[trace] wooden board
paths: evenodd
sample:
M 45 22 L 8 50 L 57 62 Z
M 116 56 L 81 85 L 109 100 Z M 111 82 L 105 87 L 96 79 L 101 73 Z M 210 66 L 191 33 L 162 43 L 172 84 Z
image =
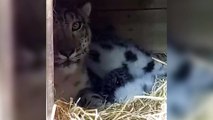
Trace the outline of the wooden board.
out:
M 151 51 L 158 52 L 164 52 L 166 51 L 167 41 L 167 31 L 166 10 L 138 10 L 136 11 L 97 11 L 93 13 L 91 21 L 96 27 L 100 27 L 101 28 L 111 24 L 114 26 L 118 35 L 122 37 L 132 41 L 140 45 L 146 49 Z
M 129 9 L 129 10 L 132 9 L 140 9 L 157 8 L 166 8 L 167 6 L 167 0 L 92 0 L 93 7 L 94 9 L 105 10 L 114 10 Z
M 92 4 L 93 9 L 98 10 L 114 10 L 133 9 L 133 10 L 138 9 L 147 9 L 154 8 L 152 9 L 162 8 L 166 8 L 167 6 L 167 0 L 89 0 Z M 68 3 L 75 4 L 79 4 L 89 1 L 87 0 L 59 0 L 57 1 Z

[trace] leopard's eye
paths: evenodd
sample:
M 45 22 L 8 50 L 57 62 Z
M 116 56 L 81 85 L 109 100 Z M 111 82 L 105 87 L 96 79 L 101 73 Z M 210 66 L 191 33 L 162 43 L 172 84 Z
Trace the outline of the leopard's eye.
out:
M 72 30 L 75 31 L 79 30 L 81 27 L 81 22 L 74 22 L 72 26 Z

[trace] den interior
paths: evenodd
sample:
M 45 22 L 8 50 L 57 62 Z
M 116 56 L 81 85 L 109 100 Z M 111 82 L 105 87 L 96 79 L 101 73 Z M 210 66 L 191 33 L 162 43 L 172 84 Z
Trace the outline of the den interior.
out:
M 58 52 L 56 49 L 59 45 L 56 41 L 55 34 L 65 34 L 64 38 L 67 39 L 66 34 L 73 35 L 75 38 L 75 34 L 60 30 L 68 30 L 70 26 L 67 26 L 72 23 L 70 30 L 77 26 L 77 31 L 86 27 L 91 27 L 91 40 L 92 42 L 95 35 L 92 31 L 102 31 L 107 30 L 114 35 L 119 36 L 120 40 L 128 41 L 139 46 L 146 51 L 153 53 L 166 53 L 166 35 L 167 37 L 166 28 L 167 23 L 166 18 L 167 0 L 115 0 L 93 0 L 89 1 L 79 0 L 54 0 L 54 7 L 53 16 L 55 21 L 55 14 L 61 14 L 57 11 L 63 11 L 60 7 L 56 9 L 54 8 L 61 4 L 67 7 L 75 5 L 69 8 L 71 11 L 76 8 L 80 17 L 74 17 L 76 21 L 76 18 L 81 20 L 84 22 L 79 22 L 66 21 L 67 16 L 63 14 L 62 20 L 66 26 L 61 26 L 61 18 L 57 22 L 53 21 L 54 35 L 54 53 Z M 19 101 L 17 109 L 19 118 L 20 120 L 39 119 L 45 119 L 45 115 L 46 93 L 45 88 L 46 74 L 45 70 L 46 64 L 45 60 L 46 32 L 46 13 L 45 0 L 40 0 L 36 1 L 30 0 L 20 0 L 19 2 L 15 1 L 15 16 L 17 38 L 16 42 L 17 66 L 16 74 L 17 78 L 17 101 Z M 62 100 L 69 102 L 71 95 L 78 96 L 76 92 L 82 91 L 81 87 L 84 87 L 88 80 L 83 85 L 76 80 L 88 79 L 86 66 L 84 63 L 86 59 L 84 55 L 79 60 L 69 63 L 69 68 L 65 67 L 59 67 L 55 66 L 55 101 Z M 72 47 L 78 47 L 82 48 L 82 42 L 76 41 L 69 41 Z M 66 118 L 59 109 L 55 114 L 61 116 L 56 118 L 61 120 Z M 80 84 L 80 89 L 73 89 L 74 84 Z M 65 47 L 61 50 L 68 50 L 66 48 L 68 44 L 62 43 Z M 60 27 L 59 32 L 54 29 L 60 24 Z M 83 91 L 83 93 L 92 92 L 90 91 Z M 80 99 L 74 98 L 75 102 Z M 83 6 L 87 3 L 91 3 L 89 5 Z M 85 43 L 86 46 L 90 46 L 90 44 Z M 56 92 L 61 90 L 61 94 Z M 62 98 L 65 93 L 66 98 Z M 86 56 L 88 51 L 86 49 Z M 80 110 L 79 113 L 83 113 Z M 96 58 L 97 54 L 95 54 Z
M 147 71 L 151 71 L 155 69 L 159 72 L 162 67 L 158 68 L 158 62 L 152 61 L 152 56 L 158 57 L 161 59 L 160 66 L 165 66 L 166 54 L 165 55 L 166 49 L 166 1 L 162 0 L 158 1 L 134 0 L 135 1 L 119 0 L 115 1 L 109 0 L 94 0 L 90 1 L 64 1 L 56 2 L 56 8 L 54 11 L 55 16 L 54 20 L 54 36 L 55 51 L 58 55 L 55 61 L 57 65 L 55 67 L 55 88 L 56 92 L 55 96 L 57 105 L 61 107 L 56 113 L 57 119 L 68 119 L 66 115 L 66 105 L 75 105 L 88 109 L 97 109 L 103 111 L 110 105 L 114 103 L 122 104 L 135 96 L 140 96 L 144 95 L 141 91 L 141 86 L 137 87 L 137 77 L 142 81 L 149 81 L 145 87 L 148 91 L 152 89 L 148 84 L 154 84 L 150 83 L 149 79 L 153 79 L 145 75 Z M 79 111 L 75 114 L 75 107 L 71 108 L 67 112 L 72 114 L 83 115 L 88 120 L 91 116 L 86 115 Z M 69 31 L 71 28 L 72 34 L 62 35 L 58 31 Z M 151 56 L 143 58 L 142 54 L 138 53 L 138 50 L 147 55 L 146 52 L 151 53 Z M 71 47 L 60 43 L 63 39 L 67 43 L 74 44 Z M 78 56 L 80 54 L 84 54 L 85 46 L 90 49 L 86 51 L 86 55 Z M 141 69 L 146 70 L 145 74 L 139 72 Z M 69 7 L 64 10 L 62 6 Z M 68 8 L 73 5 L 77 5 L 72 8 Z M 141 77 L 142 74 L 148 78 Z M 68 28 L 62 27 L 68 25 Z M 165 75 L 165 71 L 161 73 Z M 132 80 L 135 82 L 127 82 Z M 79 39 L 79 34 L 82 39 Z M 69 102 L 67 104 L 63 101 Z M 107 119 L 104 116 L 103 119 Z M 151 61 L 147 60 L 150 58 Z M 61 48 L 60 46 L 65 46 Z

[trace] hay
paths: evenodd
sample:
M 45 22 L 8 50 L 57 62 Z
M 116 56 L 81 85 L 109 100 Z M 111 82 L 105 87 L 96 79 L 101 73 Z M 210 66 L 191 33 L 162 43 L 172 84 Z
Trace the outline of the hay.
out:
M 166 120 L 166 89 L 167 87 L 165 78 L 157 81 L 152 90 L 151 94 L 144 96 L 135 96 L 135 98 L 134 99 L 123 104 L 120 104 L 116 103 L 111 105 L 107 107 L 103 110 L 93 109 L 85 109 L 81 107 L 78 106 L 76 102 L 75 104 L 71 98 L 70 102 L 66 102 L 61 100 L 56 101 L 55 104 L 57 108 L 55 112 L 55 119 L 58 120 Z

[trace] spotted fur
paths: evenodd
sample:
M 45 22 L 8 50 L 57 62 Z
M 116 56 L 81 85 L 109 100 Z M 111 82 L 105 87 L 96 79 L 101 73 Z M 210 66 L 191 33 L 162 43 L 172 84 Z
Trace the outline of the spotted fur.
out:
M 86 62 L 88 67 L 92 72 L 89 73 L 90 78 L 93 82 L 92 86 L 96 90 L 94 90 L 107 97 L 108 102 L 124 102 L 132 98 L 137 95 L 143 95 L 148 92 L 150 92 L 154 84 L 155 80 L 155 76 L 162 75 L 166 75 L 166 66 L 158 62 L 153 60 L 151 55 L 147 52 L 134 44 L 129 42 L 124 41 L 118 37 L 108 34 L 105 37 L 101 36 L 96 37 L 96 40 L 91 43 L 90 48 L 90 52 Z

